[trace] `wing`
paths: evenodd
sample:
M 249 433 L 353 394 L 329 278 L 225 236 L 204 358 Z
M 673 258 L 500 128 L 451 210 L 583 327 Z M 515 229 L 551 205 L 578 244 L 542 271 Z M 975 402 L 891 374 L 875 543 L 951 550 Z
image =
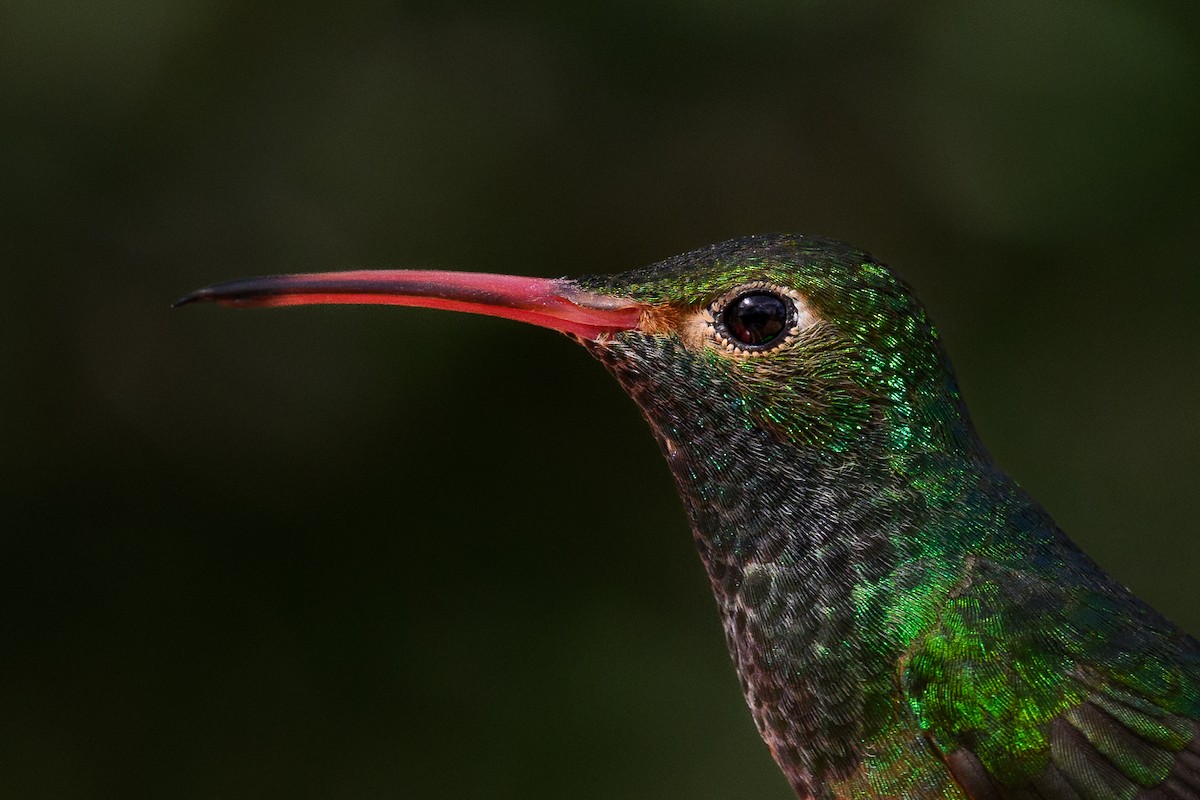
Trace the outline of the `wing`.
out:
M 1057 581 L 1038 577 L 1036 571 L 1005 567 L 981 558 L 970 561 L 966 578 L 949 594 L 935 626 L 912 646 L 900 665 L 900 681 L 920 726 L 942 754 L 953 777 L 969 795 L 980 800 L 1200 800 L 1200 645 L 1083 559 Z

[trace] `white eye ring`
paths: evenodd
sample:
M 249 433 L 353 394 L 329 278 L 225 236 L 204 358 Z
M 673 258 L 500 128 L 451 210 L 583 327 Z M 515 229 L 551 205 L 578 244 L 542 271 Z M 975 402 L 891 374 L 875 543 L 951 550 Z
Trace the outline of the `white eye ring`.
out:
M 701 319 L 707 330 L 708 336 L 729 354 L 740 356 L 760 356 L 787 346 L 797 338 L 802 331 L 810 327 L 817 320 L 800 294 L 793 290 L 763 281 L 757 281 L 736 287 L 715 300 L 704 311 Z M 731 304 L 748 296 L 757 294 L 766 295 L 784 301 L 790 305 L 783 330 L 775 334 L 768 340 L 760 344 L 742 341 L 733 334 L 724 314 Z

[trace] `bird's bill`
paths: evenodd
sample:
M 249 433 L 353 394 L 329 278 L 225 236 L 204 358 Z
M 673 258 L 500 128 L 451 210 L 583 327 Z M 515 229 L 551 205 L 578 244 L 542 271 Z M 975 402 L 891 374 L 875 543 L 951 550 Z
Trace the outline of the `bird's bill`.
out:
M 433 308 L 481 314 L 522 321 L 592 340 L 604 335 L 637 328 L 644 306 L 629 298 L 586 292 L 568 280 L 464 272 L 409 270 L 364 270 L 356 271 L 269 276 L 224 282 L 197 290 L 179 299 L 176 306 L 209 301 L 237 307 L 287 306 L 313 304 L 379 304 Z

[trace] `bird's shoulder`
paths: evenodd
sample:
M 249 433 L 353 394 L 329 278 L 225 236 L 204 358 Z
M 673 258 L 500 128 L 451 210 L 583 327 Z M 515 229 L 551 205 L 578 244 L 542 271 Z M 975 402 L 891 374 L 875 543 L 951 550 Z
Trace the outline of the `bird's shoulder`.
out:
M 1080 554 L 1053 571 L 976 556 L 968 557 L 962 576 L 943 599 L 934 624 L 912 643 L 898 664 L 898 680 L 918 726 L 940 751 L 959 785 L 976 798 L 1077 798 L 1081 800 L 1200 799 L 1200 645 L 1120 586 Z

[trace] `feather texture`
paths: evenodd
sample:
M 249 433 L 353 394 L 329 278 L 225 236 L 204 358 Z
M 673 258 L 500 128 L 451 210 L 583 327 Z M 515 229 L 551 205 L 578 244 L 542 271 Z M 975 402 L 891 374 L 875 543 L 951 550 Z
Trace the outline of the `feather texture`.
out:
M 649 306 L 654 329 L 623 332 L 585 345 L 608 367 L 645 413 L 675 476 L 724 620 L 727 638 L 754 721 L 800 798 L 935 798 L 1117 800 L 1154 797 L 1198 800 L 1196 722 L 1200 717 L 1200 645 L 1121 587 L 1075 546 L 1038 503 L 995 465 L 977 437 L 936 331 L 910 289 L 888 268 L 843 244 L 803 237 L 767 236 L 725 243 L 634 272 L 580 280 L 584 290 L 630 297 Z M 764 288 L 801 301 L 805 323 L 776 348 L 747 355 L 728 343 L 714 321 L 725 298 Z

